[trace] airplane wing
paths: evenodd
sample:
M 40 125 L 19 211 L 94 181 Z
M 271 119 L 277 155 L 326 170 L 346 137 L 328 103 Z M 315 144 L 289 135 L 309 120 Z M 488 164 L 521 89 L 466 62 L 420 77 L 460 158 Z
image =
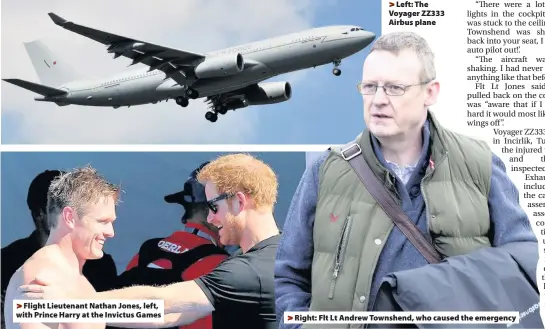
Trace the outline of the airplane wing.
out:
M 262 81 L 225 93 L 209 96 L 207 97 L 205 102 L 210 110 L 224 115 L 227 111 L 246 107 L 252 105 L 267 105 L 286 101 L 291 99 L 292 92 L 291 85 L 287 82 L 264 82 Z
M 209 110 L 217 111 L 224 115 L 227 110 L 234 110 L 248 106 L 247 97 L 249 93 L 255 93 L 259 87 L 256 83 L 248 86 L 238 89 L 231 91 L 227 93 L 218 94 L 206 97 L 205 103 Z
M 185 67 L 194 67 L 205 58 L 204 54 L 185 51 L 166 47 L 98 30 L 84 26 L 68 21 L 53 13 L 48 14 L 55 24 L 73 32 L 89 38 L 108 46 L 108 53 L 114 53 L 114 59 L 122 56 L 134 60 L 130 65 L 142 63 L 150 67 L 149 71 L 157 69 L 162 71 L 181 85 L 185 85 L 185 74 L 181 71 Z
M 227 110 L 237 110 L 235 109 L 246 107 L 244 99 L 244 94 L 241 89 L 224 94 L 219 94 L 206 97 L 205 103 L 210 111 L 217 111 L 224 115 Z

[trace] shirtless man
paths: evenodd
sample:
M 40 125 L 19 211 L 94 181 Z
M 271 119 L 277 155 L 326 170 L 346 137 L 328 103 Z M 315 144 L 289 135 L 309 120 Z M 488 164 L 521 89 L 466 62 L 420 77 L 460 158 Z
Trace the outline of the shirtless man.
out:
M 105 240 L 114 236 L 113 222 L 116 218 L 116 205 L 118 200 L 119 188 L 110 183 L 98 174 L 96 170 L 90 167 L 85 167 L 61 175 L 52 182 L 48 191 L 47 216 L 51 229 L 49 237 L 45 245 L 30 257 L 14 274 L 11 278 L 7 288 L 4 309 L 6 320 L 6 329 L 67 329 L 75 328 L 88 329 L 105 328 L 105 323 L 13 323 L 13 300 L 22 299 L 28 299 L 17 288 L 22 284 L 30 284 L 38 276 L 61 285 L 68 290 L 85 292 L 92 294 L 96 291 L 82 273 L 82 269 L 86 260 L 99 259 L 104 256 L 103 249 Z

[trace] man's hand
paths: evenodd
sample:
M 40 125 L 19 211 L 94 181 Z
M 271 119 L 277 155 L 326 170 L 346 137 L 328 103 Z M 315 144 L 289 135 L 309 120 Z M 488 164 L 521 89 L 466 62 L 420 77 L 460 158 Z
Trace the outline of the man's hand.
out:
M 41 277 L 36 277 L 33 281 L 28 284 L 20 286 L 18 289 L 22 296 L 31 299 L 54 300 L 61 300 L 76 299 L 78 296 L 68 294 L 66 290 L 59 283 L 55 283 L 51 281 L 46 281 L 40 278 Z

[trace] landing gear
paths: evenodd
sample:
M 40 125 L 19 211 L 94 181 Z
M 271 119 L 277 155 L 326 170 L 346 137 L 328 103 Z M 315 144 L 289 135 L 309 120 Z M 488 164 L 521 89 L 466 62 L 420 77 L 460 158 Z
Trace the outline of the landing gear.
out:
M 217 105 L 215 109 L 215 112 L 220 113 L 218 114 L 224 115 L 226 114 L 228 110 L 225 106 L 219 105 Z
M 341 62 L 341 60 L 340 59 L 336 59 L 333 61 L 334 67 L 333 71 L 332 71 L 335 76 L 339 76 L 341 75 L 341 71 L 338 67 L 340 66 Z
M 186 95 L 188 98 L 195 99 L 199 98 L 199 92 L 191 88 L 188 88 L 186 91 Z
M 189 103 L 189 100 L 187 98 L 182 96 L 178 96 L 177 98 L 176 96 L 176 103 L 182 107 L 187 107 Z
M 217 113 L 210 111 L 206 113 L 205 116 L 206 119 L 211 122 L 216 122 L 218 118 L 218 117 Z
M 218 118 L 218 113 L 222 115 L 224 115 L 228 112 L 228 108 L 227 107 L 220 104 L 214 107 L 214 110 L 210 111 L 205 114 L 205 118 L 209 121 L 212 122 L 216 122 Z
M 176 103 L 182 107 L 187 107 L 189 104 L 189 99 L 195 99 L 199 98 L 199 92 L 191 88 L 187 88 L 185 92 L 185 96 L 180 96 L 176 97 Z

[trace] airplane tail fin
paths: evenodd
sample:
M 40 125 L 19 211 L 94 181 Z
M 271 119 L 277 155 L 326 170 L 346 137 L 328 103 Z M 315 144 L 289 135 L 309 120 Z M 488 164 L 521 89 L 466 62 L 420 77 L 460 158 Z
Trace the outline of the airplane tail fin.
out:
M 65 95 L 67 93 L 66 91 L 50 87 L 35 83 L 20 79 L 2 79 L 7 82 L 28 90 L 32 91 L 41 95 L 45 97 L 52 97 Z
M 68 82 L 81 78 L 71 66 L 57 55 L 52 52 L 41 40 L 35 40 L 35 41 L 24 43 L 25 48 L 35 70 L 39 78 L 41 83 L 50 86 L 60 86 Z

